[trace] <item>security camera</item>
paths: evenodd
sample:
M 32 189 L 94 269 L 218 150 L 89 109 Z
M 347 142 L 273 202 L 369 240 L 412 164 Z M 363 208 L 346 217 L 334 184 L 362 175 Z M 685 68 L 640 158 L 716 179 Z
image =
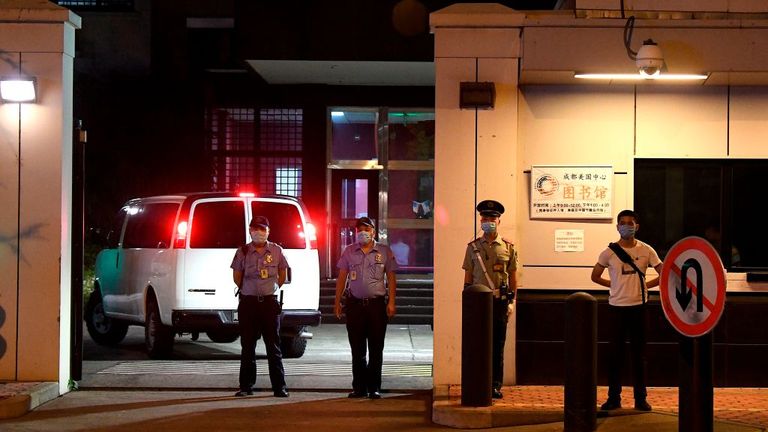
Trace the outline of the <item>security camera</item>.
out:
M 662 51 L 652 39 L 644 40 L 642 47 L 638 51 L 636 57 L 636 66 L 638 67 L 640 74 L 649 77 L 658 75 L 663 66 L 664 62 Z

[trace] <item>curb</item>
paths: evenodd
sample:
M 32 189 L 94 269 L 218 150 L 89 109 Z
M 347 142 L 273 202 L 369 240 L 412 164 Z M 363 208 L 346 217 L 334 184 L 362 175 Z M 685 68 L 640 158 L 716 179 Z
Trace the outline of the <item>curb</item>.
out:
M 28 412 L 45 403 L 58 397 L 59 396 L 58 383 L 52 382 L 43 382 L 35 385 L 23 393 L 10 396 L 6 398 L 0 399 L 0 419 L 8 419 L 22 416 Z

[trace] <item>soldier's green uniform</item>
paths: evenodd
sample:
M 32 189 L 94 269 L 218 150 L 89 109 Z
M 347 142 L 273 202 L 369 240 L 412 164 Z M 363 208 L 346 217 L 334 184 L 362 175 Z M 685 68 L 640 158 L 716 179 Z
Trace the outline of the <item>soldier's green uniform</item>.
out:
M 503 360 L 508 318 L 508 305 L 514 299 L 516 278 L 514 277 L 517 267 L 517 254 L 512 243 L 498 235 L 495 224 L 500 216 L 504 211 L 504 207 L 498 201 L 486 200 L 479 203 L 476 208 L 482 217 L 485 234 L 469 243 L 466 250 L 462 267 L 471 277 L 471 284 L 486 285 L 494 291 L 492 326 L 493 330 L 492 341 L 492 394 L 495 399 L 503 397 L 501 390 L 503 382 Z M 484 264 L 485 271 L 479 260 Z M 466 276 L 465 283 L 470 278 Z

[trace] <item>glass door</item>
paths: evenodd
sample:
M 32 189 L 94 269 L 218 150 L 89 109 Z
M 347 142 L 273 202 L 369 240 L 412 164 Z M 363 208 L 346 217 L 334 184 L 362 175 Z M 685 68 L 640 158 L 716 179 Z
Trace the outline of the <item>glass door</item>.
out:
M 379 170 L 360 170 L 342 169 L 332 171 L 331 217 L 329 222 L 330 234 L 330 256 L 332 265 L 331 274 L 335 277 L 338 273 L 336 265 L 343 249 L 355 241 L 355 223 L 358 218 L 366 216 L 372 219 L 378 225 L 379 208 L 378 204 L 379 186 Z

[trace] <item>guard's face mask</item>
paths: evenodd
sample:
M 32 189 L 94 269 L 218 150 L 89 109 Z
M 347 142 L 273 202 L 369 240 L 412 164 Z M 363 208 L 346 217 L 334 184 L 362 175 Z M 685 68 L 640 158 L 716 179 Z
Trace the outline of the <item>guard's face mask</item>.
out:
M 254 243 L 258 244 L 262 244 L 265 243 L 268 237 L 268 233 L 264 231 L 258 230 L 250 230 L 250 234 L 252 239 Z
M 364 231 L 359 231 L 357 234 L 357 240 L 360 245 L 364 245 L 368 244 L 371 240 L 372 237 L 370 232 Z
M 484 233 L 489 234 L 495 233 L 497 228 L 497 224 L 494 222 L 481 222 L 481 228 Z

